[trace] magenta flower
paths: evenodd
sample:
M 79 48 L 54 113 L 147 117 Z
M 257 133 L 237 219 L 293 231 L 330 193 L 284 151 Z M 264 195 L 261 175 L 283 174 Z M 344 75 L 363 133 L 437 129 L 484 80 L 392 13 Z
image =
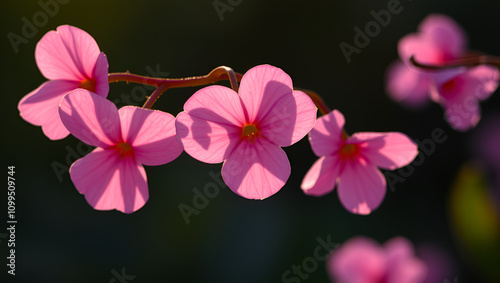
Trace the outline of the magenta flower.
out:
M 462 29 L 449 17 L 442 15 L 430 15 L 420 24 L 419 33 L 410 34 L 401 39 L 398 45 L 399 54 L 404 63 L 394 63 L 389 69 L 387 79 L 387 88 L 390 95 L 396 100 L 412 106 L 420 105 L 427 101 L 428 94 L 433 101 L 441 104 L 445 110 L 446 119 L 455 130 L 465 131 L 475 126 L 480 118 L 479 101 L 487 99 L 498 87 L 499 73 L 497 69 L 489 66 L 480 66 L 468 69 L 464 68 L 443 71 L 429 72 L 418 70 L 410 64 L 409 60 L 412 55 L 420 63 L 439 66 L 465 56 L 467 39 Z
M 239 195 L 251 199 L 264 199 L 276 193 L 283 187 L 290 175 L 290 165 L 287 157 L 281 147 L 290 146 L 304 137 L 314 125 L 317 110 L 311 99 L 302 92 L 293 90 L 291 78 L 281 69 L 268 65 L 260 65 L 251 69 L 243 76 L 238 93 L 226 87 L 220 86 L 209 86 L 198 91 L 184 104 L 184 112 L 179 113 L 176 122 L 177 134 L 183 145 L 186 152 L 194 158 L 206 163 L 218 163 L 225 161 L 222 168 L 222 177 L 229 188 Z
M 469 69 L 456 69 L 445 72 L 440 72 L 439 75 L 434 75 L 436 84 L 431 87 L 431 98 L 442 105 L 445 110 L 445 115 L 448 122 L 455 130 L 464 131 L 476 126 L 481 117 L 479 101 L 487 99 L 498 87 L 499 76 L 500 76 L 498 69 L 488 66 L 479 66 Z
M 442 65 L 448 61 L 457 59 L 464 55 L 466 46 L 466 37 L 461 27 L 456 24 L 452 19 L 444 15 L 432 14 L 425 18 L 418 28 L 419 32 L 407 35 L 400 40 L 398 46 L 399 55 L 402 61 L 395 62 L 389 67 L 387 75 L 387 91 L 394 100 L 401 102 L 409 106 L 419 107 L 428 101 L 430 88 L 433 83 L 432 77 L 432 73 L 427 72 L 414 68 L 409 61 L 411 56 L 415 56 L 416 60 L 422 63 L 437 65 Z
M 301 187 L 307 195 L 321 196 L 330 192 L 338 183 L 338 192 L 339 198 L 344 207 L 352 213 L 368 215 L 379 206 L 385 196 L 386 188 L 386 181 L 384 176 L 377 167 L 393 170 L 407 165 L 417 156 L 418 152 L 416 144 L 404 134 L 395 132 L 383 133 L 366 132 L 362 133 L 356 133 L 349 137 L 342 132 L 345 122 L 344 117 L 339 111 L 335 110 L 319 118 L 310 133 L 310 143 L 315 154 L 320 157 L 306 174 Z
M 86 89 L 104 97 L 108 94 L 109 89 L 108 78 L 108 64 L 106 56 L 100 50 L 94 39 L 86 32 L 75 27 L 66 25 L 57 27 L 57 31 L 51 31 L 44 35 L 36 46 L 35 57 L 37 64 L 43 76 L 49 80 L 22 98 L 18 105 L 21 117 L 29 123 L 42 127 L 43 132 L 49 139 L 56 140 L 66 137 L 69 133 L 62 123 L 58 113 L 58 107 L 61 100 L 67 93 L 78 88 Z
M 422 260 L 415 257 L 413 245 L 406 239 L 401 237 L 394 238 L 390 240 L 382 247 L 377 243 L 370 239 L 362 237 L 358 237 L 349 240 L 331 254 L 326 265 L 331 278 L 334 282 L 351 283 L 421 283 L 425 280 L 427 268 Z
M 118 110 L 114 104 L 108 100 L 86 90 L 79 89 L 71 92 L 64 97 L 60 104 L 59 111 L 62 122 L 70 133 L 82 141 L 97 148 L 89 154 L 73 163 L 70 169 L 71 179 L 79 192 L 84 195 L 88 203 L 97 210 L 107 210 L 116 209 L 125 213 L 131 213 L 141 208 L 149 198 L 146 174 L 142 164 L 150 166 L 161 165 L 172 161 L 181 154 L 182 148 L 175 136 L 174 117 L 164 112 L 130 106 L 124 107 Z

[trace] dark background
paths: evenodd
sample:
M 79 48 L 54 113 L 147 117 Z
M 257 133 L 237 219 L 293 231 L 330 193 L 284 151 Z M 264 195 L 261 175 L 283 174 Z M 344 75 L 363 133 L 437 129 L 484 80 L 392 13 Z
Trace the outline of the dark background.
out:
M 471 49 L 498 55 L 500 46 L 499 1 L 466 1 L 402 0 L 403 12 L 392 16 L 391 22 L 348 64 L 338 46 L 343 41 L 353 45 L 354 26 L 363 28 L 372 18 L 369 11 L 386 9 L 388 1 L 260 1 L 243 0 L 220 19 L 211 1 L 72 1 L 59 5 L 59 11 L 15 52 L 7 37 L 9 31 L 22 36 L 23 16 L 32 22 L 33 15 L 43 9 L 34 1 L 10 1 L 2 1 L 1 29 L 2 137 L 3 164 L 16 166 L 16 279 L 6 275 L 6 239 L 1 239 L 1 282 L 108 282 L 124 268 L 127 274 L 136 276 L 133 282 L 281 282 L 283 273 L 312 255 L 319 237 L 341 244 L 353 236 L 368 236 L 382 243 L 395 236 L 405 236 L 418 247 L 425 244 L 435 245 L 449 257 L 454 269 L 438 282 L 457 277 L 459 282 L 495 282 L 471 256 L 471 251 L 463 246 L 452 224 L 449 198 L 453 184 L 463 164 L 474 158 L 471 141 L 477 129 L 464 133 L 454 132 L 443 119 L 443 110 L 435 103 L 416 112 L 390 100 L 384 89 L 385 68 L 397 57 L 397 41 L 405 34 L 416 31 L 419 22 L 430 13 L 444 13 L 454 18 L 468 32 Z M 225 187 L 186 225 L 178 206 L 183 203 L 193 207 L 194 189 L 201 189 L 212 180 L 209 172 L 219 173 L 222 166 L 200 163 L 184 153 L 172 163 L 156 167 L 146 167 L 151 198 L 142 209 L 130 215 L 114 211 L 103 212 L 92 209 L 74 187 L 67 173 L 63 174 L 61 183 L 52 167 L 53 162 L 66 165 L 66 157 L 72 162 L 83 154 L 70 155 L 69 151 L 77 151 L 78 140 L 72 136 L 60 141 L 49 141 L 39 129 L 19 118 L 17 103 L 21 98 L 46 80 L 38 71 L 34 58 L 35 45 L 45 33 L 64 23 L 79 27 L 92 35 L 108 58 L 110 72 L 129 71 L 148 76 L 148 67 L 160 70 L 173 78 L 206 74 L 216 66 L 227 65 L 242 73 L 254 66 L 266 63 L 282 68 L 292 77 L 295 86 L 313 90 L 322 95 L 328 105 L 344 112 L 347 132 L 372 131 L 401 131 L 418 140 L 428 139 L 435 128 L 442 128 L 448 138 L 402 183 L 398 183 L 394 192 L 389 190 L 382 205 L 369 216 L 352 215 L 341 206 L 336 191 L 321 198 L 305 196 L 300 188 L 301 179 L 316 159 L 306 138 L 286 149 L 292 168 L 292 174 L 286 185 L 275 195 L 263 201 L 253 201 L 241 198 Z M 168 90 L 153 107 L 176 115 L 196 88 Z M 120 96 L 140 93 L 134 84 L 112 83 L 108 98 L 123 106 Z M 305 282 L 328 282 L 325 262 L 319 262 L 318 267 Z M 496 92 L 482 107 L 486 116 L 499 110 L 499 98 Z M 7 200 L 6 195 L 0 202 L 3 228 Z M 137 101 L 133 103 L 140 106 L 145 100 Z

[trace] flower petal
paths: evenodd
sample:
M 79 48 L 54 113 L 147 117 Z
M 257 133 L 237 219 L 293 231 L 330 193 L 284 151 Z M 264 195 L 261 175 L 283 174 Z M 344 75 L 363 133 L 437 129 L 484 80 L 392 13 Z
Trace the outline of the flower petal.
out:
M 242 78 L 239 89 L 239 94 L 244 105 L 247 115 L 247 122 L 250 123 L 258 122 L 273 108 L 275 104 L 282 96 L 292 94 L 293 86 L 291 78 L 281 69 L 268 65 L 259 65 L 246 72 Z
M 368 159 L 370 163 L 382 168 L 392 170 L 408 165 L 418 154 L 418 147 L 416 143 L 404 134 L 396 132 L 381 133 L 362 132 L 364 133 L 356 133 L 346 142 L 359 144 L 361 154 Z
M 340 167 L 340 163 L 336 156 L 328 156 L 319 158 L 313 165 L 306 174 L 302 182 L 301 187 L 302 189 L 307 195 L 320 196 L 324 195 L 330 192 L 334 189 L 337 179 L 339 175 Z
M 18 105 L 21 117 L 28 122 L 37 126 L 41 126 L 44 133 L 49 139 L 54 140 L 62 139 L 69 135 L 69 132 L 63 124 L 59 116 L 58 109 L 59 104 L 63 97 L 69 92 L 77 88 L 76 82 L 57 80 L 55 81 L 47 81 L 21 99 Z
M 429 88 L 431 81 L 431 79 L 427 73 L 421 72 L 404 64 L 400 61 L 395 62 L 389 67 L 386 78 L 387 82 L 387 91 L 391 97 L 396 101 L 401 102 L 406 105 L 412 107 L 420 107 L 429 101 Z
M 230 154 L 241 139 L 241 129 L 233 125 L 225 124 L 221 124 L 209 121 L 192 116 L 186 112 L 182 112 L 178 114 L 175 124 L 177 135 L 186 153 L 198 160 L 207 163 L 219 163 L 225 160 Z
M 243 141 L 235 148 L 222 167 L 222 176 L 224 181 L 232 191 L 243 197 L 250 199 L 264 199 L 278 192 L 284 186 L 290 175 L 291 170 L 289 162 L 285 153 L 282 149 L 263 138 L 258 138 L 253 142 Z
M 392 239 L 385 243 L 385 245 L 387 256 L 387 266 L 390 266 L 387 277 L 389 282 L 398 283 L 409 283 L 422 282 L 426 277 L 426 268 L 424 262 L 414 256 L 415 252 L 413 246 L 410 241 L 402 237 L 398 237 Z
M 184 110 L 192 116 L 201 119 L 222 124 L 235 125 L 241 127 L 245 124 L 244 112 L 241 101 L 237 93 L 226 87 L 214 85 L 216 86 L 212 86 L 206 87 L 198 91 L 189 98 L 184 105 Z
M 293 95 L 283 95 L 276 103 L 276 104 L 261 121 L 259 125 L 262 135 L 276 144 L 284 147 L 292 145 L 301 139 L 311 130 L 315 123 L 317 109 L 311 98 L 301 91 L 293 91 Z
M 409 34 L 400 39 L 398 43 L 398 52 L 400 57 L 402 61 L 410 67 L 412 67 L 411 63 L 409 60 L 413 55 L 417 62 L 427 64 L 433 64 L 438 65 L 444 63 L 447 59 L 450 60 L 444 53 L 444 52 L 435 45 L 426 40 L 422 35 L 413 33 L 414 34 Z
M 87 144 L 105 148 L 113 145 L 121 141 L 120 121 L 117 108 L 112 102 L 102 97 L 83 89 L 78 89 L 66 95 L 62 100 L 59 107 L 59 113 L 62 121 L 71 134 Z
M 115 209 L 125 213 L 131 213 L 136 211 L 142 207 L 149 198 L 146 173 L 142 165 L 138 163 L 130 156 L 124 156 L 122 157 L 113 150 L 109 150 L 97 148 L 86 156 L 76 161 L 70 168 L 70 176 L 75 186 L 80 193 L 85 195 L 86 200 L 94 209 L 101 210 L 108 210 Z
M 368 163 L 363 160 L 358 160 L 356 161 L 346 162 L 340 177 L 338 188 L 339 199 L 345 208 L 352 213 L 365 215 L 369 214 L 381 204 L 386 192 L 386 182 L 385 178 L 379 170 L 375 166 Z
M 467 39 L 465 32 L 463 30 L 454 20 L 447 16 L 440 14 L 431 14 L 424 19 L 418 28 L 425 36 L 428 40 L 438 47 L 451 58 L 457 58 L 462 56 L 466 49 Z
M 313 129 L 310 132 L 310 140 L 311 146 L 314 152 L 318 156 L 323 156 L 330 155 L 334 153 L 339 150 L 342 144 L 342 132 L 344 127 L 345 121 L 344 116 L 337 110 L 333 110 L 333 111 L 317 119 Z
M 475 126 L 480 121 L 480 109 L 478 101 L 486 99 L 498 88 L 499 73 L 497 69 L 487 66 L 479 66 L 459 74 L 449 80 L 438 85 L 437 90 L 440 102 L 445 109 L 447 119 L 453 128 L 461 131 L 465 131 Z
M 381 282 L 382 279 L 386 271 L 386 260 L 384 251 L 377 243 L 370 239 L 362 237 L 357 237 L 351 239 L 342 245 L 341 247 L 334 251 L 328 261 L 328 270 L 332 279 L 336 282 L 353 282 L 360 283 Z
M 51 31 L 44 35 L 37 45 L 35 52 L 35 56 L 37 64 L 42 74 L 47 78 L 51 80 L 65 80 L 82 81 L 88 78 L 92 78 L 94 67 L 100 53 L 99 48 L 95 40 L 86 32 L 78 28 L 68 25 L 58 26 L 57 31 Z
M 160 111 L 147 109 L 131 106 L 120 108 L 119 113 L 123 141 L 128 143 L 132 146 L 135 158 L 140 163 L 151 166 L 161 165 L 170 162 L 178 157 L 182 152 L 182 148 L 176 137 L 175 124 L 175 119 L 171 114 Z
M 96 89 L 95 93 L 104 97 L 108 97 L 107 96 L 109 92 L 108 71 L 109 66 L 107 58 L 105 54 L 101 52 L 99 55 L 94 68 L 92 77 L 95 81 L 96 83 Z

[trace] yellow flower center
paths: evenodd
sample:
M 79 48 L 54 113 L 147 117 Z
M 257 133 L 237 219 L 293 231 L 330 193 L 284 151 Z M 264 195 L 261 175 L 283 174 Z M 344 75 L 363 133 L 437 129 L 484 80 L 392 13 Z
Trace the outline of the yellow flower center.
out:
M 243 138 L 247 138 L 251 141 L 253 141 L 260 133 L 260 132 L 256 126 L 252 124 L 248 124 L 244 126 L 242 130 L 242 136 Z
M 79 84 L 79 88 L 82 88 L 90 91 L 95 93 L 96 91 L 96 85 L 97 85 L 96 81 L 89 79 L 85 79 Z

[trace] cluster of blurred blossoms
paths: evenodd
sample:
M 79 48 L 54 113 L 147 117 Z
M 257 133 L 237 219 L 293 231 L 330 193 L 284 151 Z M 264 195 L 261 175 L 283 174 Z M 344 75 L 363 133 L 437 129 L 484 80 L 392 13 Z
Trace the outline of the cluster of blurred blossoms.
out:
M 350 135 L 344 130 L 345 119 L 340 111 L 329 109 L 318 95 L 311 91 L 294 89 L 291 77 L 281 69 L 268 65 L 260 65 L 252 68 L 242 75 L 227 67 L 218 67 L 205 76 L 176 79 L 145 77 L 128 73 L 108 73 L 108 61 L 94 39 L 83 30 L 65 25 L 45 34 L 36 46 L 35 57 L 39 69 L 47 81 L 21 99 L 18 106 L 22 118 L 32 124 L 42 127 L 43 133 L 51 140 L 63 139 L 70 134 L 96 149 L 73 163 L 70 169 L 70 177 L 76 188 L 93 208 L 99 210 L 118 210 L 125 213 L 135 212 L 145 204 L 149 197 L 147 179 L 143 165 L 156 166 L 172 162 L 184 151 L 192 157 L 204 163 L 222 163 L 222 178 L 229 188 L 238 195 L 248 199 L 265 199 L 277 193 L 286 184 L 292 169 L 283 147 L 291 146 L 308 135 L 314 153 L 319 157 L 304 177 L 300 188 L 308 195 L 322 196 L 337 188 L 340 203 L 351 213 L 367 215 L 380 206 L 386 193 L 386 179 L 379 169 L 392 170 L 408 165 L 418 154 L 417 143 L 401 132 L 361 132 Z M 393 98 L 409 106 L 420 106 L 430 98 L 444 107 L 447 120 L 454 129 L 464 131 L 474 127 L 480 119 L 479 101 L 491 95 L 498 88 L 499 71 L 481 56 L 467 51 L 464 32 L 453 20 L 441 15 L 431 15 L 422 22 L 418 33 L 405 36 L 399 43 L 398 49 L 401 61 L 394 63 L 388 71 L 388 91 Z M 339 282 L 394 283 L 423 282 L 428 268 L 414 255 L 412 245 L 405 238 L 395 238 L 381 247 L 370 239 L 355 238 L 333 252 L 328 262 L 331 278 Z M 119 109 L 108 99 L 109 83 L 119 81 L 147 84 L 156 87 L 142 107 L 126 106 Z M 231 88 L 219 85 L 207 86 L 195 92 L 185 103 L 183 111 L 174 116 L 151 108 L 160 95 L 170 88 L 208 85 L 223 80 L 230 80 Z M 318 108 L 322 116 L 317 117 Z

